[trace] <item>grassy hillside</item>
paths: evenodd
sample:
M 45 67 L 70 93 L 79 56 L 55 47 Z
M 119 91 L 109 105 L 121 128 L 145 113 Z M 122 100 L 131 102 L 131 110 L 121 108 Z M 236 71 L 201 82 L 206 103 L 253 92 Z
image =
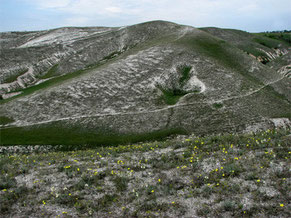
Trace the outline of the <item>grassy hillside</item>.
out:
M 290 213 L 290 152 L 290 129 L 273 129 L 252 134 L 233 134 L 202 137 L 189 136 L 185 138 L 181 136 L 163 141 L 152 142 L 82 150 L 60 151 L 62 147 L 42 146 L 31 147 L 15 146 L 0 148 L 0 215 L 6 217 L 30 216 L 39 217 L 53 216 L 64 217 L 126 217 L 211 217 L 220 216 L 247 217 L 260 216 L 289 217 Z
M 283 55 L 273 69 L 271 64 L 263 65 L 255 58 L 249 56 L 244 48 L 249 47 L 261 52 L 276 52 L 273 48 L 278 47 L 284 52 L 287 45 L 277 39 L 236 30 L 229 30 L 214 28 L 204 28 L 200 30 L 195 28 L 162 21 L 156 21 L 120 28 L 104 28 L 100 33 L 98 28 L 89 28 L 76 39 L 81 30 L 77 28 L 63 29 L 31 33 L 37 35 L 31 41 L 27 41 L 18 48 L 6 48 L 8 54 L 4 70 L 10 64 L 9 57 L 15 55 L 33 70 L 38 79 L 48 79 L 39 84 L 22 89 L 19 95 L 0 101 L 1 124 L 1 145 L 18 144 L 39 144 L 96 145 L 139 141 L 145 139 L 167 136 L 171 133 L 191 132 L 199 135 L 204 134 L 242 131 L 255 123 L 268 123 L 271 118 L 290 118 L 290 95 L 288 95 L 288 79 L 277 72 L 281 67 L 281 63 L 288 63 L 288 55 Z M 29 52 L 51 58 L 39 60 L 29 56 Z M 70 42 L 70 48 L 67 52 L 68 46 L 61 46 Z M 9 93 L 16 90 L 5 87 Z M 43 36 L 51 40 L 41 40 Z M 60 44 L 54 47 L 55 40 Z
M 79 148 L 84 147 L 96 147 L 104 145 L 114 145 L 123 143 L 131 143 L 143 141 L 148 140 L 161 139 L 173 134 L 182 134 L 187 132 L 180 128 L 167 129 L 156 131 L 152 131 L 147 133 L 133 134 L 120 134 L 109 129 L 105 127 L 102 129 L 91 129 L 85 128 L 80 125 L 70 127 L 63 125 L 59 122 L 49 124 L 43 125 L 39 125 L 27 127 L 16 127 L 1 129 L 1 136 L 0 145 L 37 145 L 41 144 L 44 145 L 48 144 L 53 145 L 63 145 L 63 149 L 69 149 L 73 147 Z
M 290 46 L 291 44 L 291 32 L 272 32 L 270 33 L 259 33 L 256 35 L 264 36 L 269 38 L 274 39 L 281 41 L 287 42 Z
M 238 30 L 230 29 L 222 29 L 211 27 L 207 28 L 202 28 L 200 29 L 211 34 L 226 41 L 231 44 L 236 46 L 240 49 L 244 51 L 257 57 L 261 56 L 262 57 L 268 59 L 266 52 L 275 52 L 271 49 L 286 49 L 291 46 L 290 41 L 290 33 L 281 33 L 283 34 L 275 33 L 250 33 Z M 266 63 L 268 62 L 263 62 Z

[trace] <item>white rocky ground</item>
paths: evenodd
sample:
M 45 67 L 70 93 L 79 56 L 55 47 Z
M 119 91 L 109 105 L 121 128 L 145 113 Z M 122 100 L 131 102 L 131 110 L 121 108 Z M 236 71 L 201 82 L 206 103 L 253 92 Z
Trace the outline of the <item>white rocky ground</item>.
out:
M 0 151 L 0 215 L 7 217 L 38 217 L 42 216 L 53 217 L 149 217 L 214 217 L 218 216 L 227 217 L 289 217 L 290 213 L 289 189 L 291 180 L 290 175 L 290 149 L 287 144 L 291 141 L 290 128 L 269 130 L 247 135 L 226 135 L 201 138 L 193 136 L 180 136 L 160 142 L 153 142 L 61 152 L 59 146 L 30 146 L 12 149 L 8 148 Z

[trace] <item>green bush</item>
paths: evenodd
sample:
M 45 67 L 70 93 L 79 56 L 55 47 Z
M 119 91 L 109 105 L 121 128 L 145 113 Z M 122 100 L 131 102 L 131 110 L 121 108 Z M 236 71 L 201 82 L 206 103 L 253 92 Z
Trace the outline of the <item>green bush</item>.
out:
M 116 177 L 115 177 L 113 181 L 118 192 L 123 192 L 127 190 L 129 179 L 124 177 L 120 177 L 118 176 Z
M 0 125 L 3 125 L 14 122 L 15 121 L 11 118 L 3 116 L 0 116 Z

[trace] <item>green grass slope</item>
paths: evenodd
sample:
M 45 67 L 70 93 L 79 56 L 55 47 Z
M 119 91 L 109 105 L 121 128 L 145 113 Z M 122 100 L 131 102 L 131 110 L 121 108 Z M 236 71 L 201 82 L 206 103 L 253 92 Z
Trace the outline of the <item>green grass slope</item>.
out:
M 261 56 L 262 57 L 268 59 L 268 55 L 266 55 L 266 52 L 275 52 L 271 49 L 288 49 L 291 45 L 289 40 L 290 34 L 288 33 L 284 34 L 282 37 L 278 34 L 254 33 L 250 33 L 238 30 L 230 29 L 222 29 L 211 27 L 207 27 L 205 28 L 199 28 L 202 30 L 217 37 L 222 39 L 244 51 L 257 57 Z M 268 62 L 263 62 L 266 63 Z

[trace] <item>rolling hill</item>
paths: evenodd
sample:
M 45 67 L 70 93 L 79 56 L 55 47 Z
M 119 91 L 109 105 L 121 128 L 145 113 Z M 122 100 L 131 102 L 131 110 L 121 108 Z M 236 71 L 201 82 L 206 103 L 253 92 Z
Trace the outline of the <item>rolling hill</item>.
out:
M 271 127 L 281 124 L 290 125 L 291 111 L 290 65 L 291 61 L 290 50 L 291 46 L 288 40 L 288 32 L 284 39 L 271 37 L 265 34 L 253 34 L 242 31 L 216 28 L 196 28 L 163 21 L 154 21 L 135 25 L 116 28 L 96 27 L 85 28 L 69 27 L 43 31 L 29 32 L 12 32 L 0 33 L 0 89 L 1 99 L 0 104 L 1 144 L 108 144 L 137 141 L 165 136 L 176 133 L 193 133 L 199 135 L 228 132 L 252 131 Z

